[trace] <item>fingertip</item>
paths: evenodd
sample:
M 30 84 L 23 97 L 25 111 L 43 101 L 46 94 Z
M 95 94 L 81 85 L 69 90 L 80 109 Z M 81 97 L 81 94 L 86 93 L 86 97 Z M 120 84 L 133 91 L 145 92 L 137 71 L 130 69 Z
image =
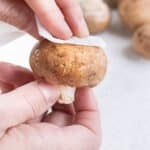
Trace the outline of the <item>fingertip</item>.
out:
M 76 91 L 76 99 L 79 100 L 83 100 L 87 98 L 90 98 L 88 97 L 90 94 L 90 97 L 92 96 L 93 98 L 93 92 L 91 88 L 87 87 L 82 87 L 84 88 L 78 88 Z
M 58 5 L 61 9 L 61 11 L 62 11 L 66 21 L 67 21 L 67 23 L 75 36 L 83 38 L 84 37 L 90 36 L 89 35 L 89 33 L 88 26 L 84 17 L 84 15 L 79 3 L 77 1 L 71 0 L 70 1 L 64 0 L 56 0 L 56 1 Z
M 51 17 L 47 17 L 49 18 L 42 21 L 40 21 L 44 23 L 43 24 L 49 33 L 53 35 L 54 37 L 64 40 L 66 40 L 72 37 L 73 34 L 70 28 L 67 23 L 66 23 L 64 19 L 61 18 L 60 17 L 58 21 L 53 21 L 53 24 L 52 21 L 52 17 L 50 16 Z
M 90 35 L 88 27 L 84 19 L 84 18 L 81 19 L 83 20 L 79 22 L 79 20 L 77 24 L 78 24 L 78 25 L 75 31 L 75 35 L 81 38 L 88 37 Z
M 15 88 L 21 85 L 25 85 L 24 84 L 34 80 L 34 79 L 33 75 L 31 71 L 25 68 L 18 66 L 17 66 L 13 64 L 2 62 L 0 62 L 0 70 L 3 72 L 0 74 L 0 78 L 1 80 L 13 85 Z
M 73 35 L 73 34 L 70 29 L 65 32 L 66 31 L 62 29 L 62 32 L 59 32 L 55 34 L 53 34 L 55 37 L 63 40 L 67 40 L 71 38 Z
M 91 88 L 85 87 L 86 88 L 81 88 L 77 89 L 76 94 L 75 107 L 77 111 L 92 110 L 96 110 L 98 109 L 97 105 L 97 101 L 95 97 L 92 89 Z
M 81 88 L 77 90 L 76 96 L 76 100 L 74 106 L 75 106 L 76 114 L 75 122 L 87 128 L 93 132 L 95 134 L 99 136 L 101 134 L 100 119 L 100 115 L 97 102 L 96 103 L 96 99 L 93 93 L 92 89 L 88 88 Z
M 8 83 L 6 83 L 2 81 L 0 81 L 0 94 L 3 94 L 8 92 L 14 89 L 14 86 Z

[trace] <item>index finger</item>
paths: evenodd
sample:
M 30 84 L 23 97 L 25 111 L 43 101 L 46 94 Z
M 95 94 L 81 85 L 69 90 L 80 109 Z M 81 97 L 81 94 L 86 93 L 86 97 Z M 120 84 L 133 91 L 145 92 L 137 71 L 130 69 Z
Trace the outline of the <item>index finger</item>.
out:
M 63 15 L 61 11 L 57 5 L 55 1 L 56 0 L 25 0 L 26 2 L 35 13 L 38 17 L 41 22 L 52 35 L 58 38 L 65 39 L 71 38 L 72 34 L 71 30 L 65 20 Z
M 82 89 L 78 89 L 76 94 L 76 98 L 75 105 L 74 103 L 75 109 L 77 114 L 76 115 L 75 123 L 79 124 L 87 128 L 96 134 L 99 134 L 101 130 L 100 120 L 100 116 L 99 111 L 96 100 L 93 93 L 91 89 L 87 88 L 80 88 Z
M 75 35 L 81 37 L 85 37 L 89 35 L 89 33 L 87 25 L 85 20 L 84 17 L 82 10 L 79 3 L 75 0 L 56 0 L 56 2 L 60 8 L 64 15 L 67 22 L 71 29 L 74 34 Z

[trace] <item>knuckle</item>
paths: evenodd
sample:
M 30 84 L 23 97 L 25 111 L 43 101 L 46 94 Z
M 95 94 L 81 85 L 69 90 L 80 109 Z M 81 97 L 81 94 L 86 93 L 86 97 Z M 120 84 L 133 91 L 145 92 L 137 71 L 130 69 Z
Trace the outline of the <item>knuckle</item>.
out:
M 26 91 L 24 88 L 20 89 L 17 90 L 19 90 L 18 92 L 20 96 L 21 94 L 20 98 L 21 100 L 24 104 L 25 105 L 24 108 L 28 108 L 24 110 L 27 111 L 27 110 L 29 111 L 28 114 L 29 114 L 31 119 L 42 113 L 43 113 L 43 110 L 44 112 L 47 107 L 48 109 L 48 104 L 49 104 L 47 99 L 44 96 L 40 90 L 39 86 L 38 88 L 38 83 L 34 82 L 29 85 L 30 89 L 30 91 L 33 91 L 31 92 L 30 93 L 28 89 Z M 25 87 L 27 88 L 29 87 Z
M 36 104 L 33 104 L 29 98 L 30 97 L 25 96 L 27 95 L 22 95 L 22 100 L 23 98 L 26 105 L 29 109 L 30 114 L 31 118 L 34 118 L 35 117 L 37 113 L 36 112 L 37 106 L 34 105 Z
M 37 116 L 37 114 L 41 113 L 42 111 L 43 113 L 43 108 L 44 108 L 48 105 L 46 101 L 46 99 L 45 101 L 42 95 L 40 96 L 42 97 L 35 100 L 33 100 L 28 97 L 24 95 L 23 96 L 23 97 L 27 106 L 28 106 L 31 116 L 31 118 L 33 118 Z

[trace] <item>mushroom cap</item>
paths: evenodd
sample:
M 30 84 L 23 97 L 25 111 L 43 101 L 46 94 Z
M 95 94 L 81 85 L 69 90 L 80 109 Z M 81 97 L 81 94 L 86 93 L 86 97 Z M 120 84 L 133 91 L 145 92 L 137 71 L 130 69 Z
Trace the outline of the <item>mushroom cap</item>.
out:
M 132 31 L 133 31 L 139 27 L 145 24 L 146 24 L 150 23 L 150 0 L 122 0 L 119 4 L 119 12 L 121 19 L 126 26 Z
M 111 13 L 109 7 L 103 2 L 99 0 L 77 0 L 79 1 L 84 14 L 85 19 L 89 29 L 90 33 L 93 34 L 101 32 L 105 30 L 108 26 L 111 20 Z
M 148 25 L 144 25 L 140 27 L 137 31 L 135 31 L 133 38 L 133 45 L 135 50 L 139 53 L 145 57 L 150 58 L 150 24 L 146 24 Z
M 102 49 L 98 47 L 81 45 L 67 44 L 59 44 L 50 42 L 46 40 L 43 40 L 34 48 L 31 54 L 30 59 L 30 64 L 33 71 L 36 75 L 40 77 L 45 79 L 48 82 L 52 84 L 59 85 L 65 85 L 73 87 L 92 87 L 97 85 L 104 77 L 106 70 L 107 63 L 107 59 Z

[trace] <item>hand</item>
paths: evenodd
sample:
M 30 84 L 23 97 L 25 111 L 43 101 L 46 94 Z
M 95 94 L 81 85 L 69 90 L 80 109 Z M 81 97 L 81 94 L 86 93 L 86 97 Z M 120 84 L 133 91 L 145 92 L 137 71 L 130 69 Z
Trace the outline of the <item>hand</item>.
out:
M 87 26 L 84 19 L 83 14 L 79 5 L 75 0 L 24 0 L 0 0 L 0 20 L 4 21 L 17 27 L 31 34 L 35 37 L 39 39 L 40 38 L 38 34 L 35 22 L 34 13 L 38 16 L 41 22 L 47 29 L 50 33 L 56 37 L 64 39 L 66 39 L 70 38 L 73 34 L 77 36 L 83 37 L 88 35 L 89 34 Z
M 57 149 L 66 150 L 97 150 L 99 149 L 101 134 L 99 117 L 99 113 L 96 102 L 91 90 L 87 88 L 78 89 L 76 93 L 76 102 L 72 105 L 63 105 L 55 104 L 59 96 L 59 92 L 53 87 L 44 83 L 40 83 L 34 80 L 33 76 L 31 72 L 25 69 L 19 67 L 4 63 L 0 63 L 0 68 L 1 72 L 0 77 L 0 81 L 1 91 L 4 93 L 0 95 L 0 121 L 1 119 L 0 128 L 0 150 L 50 150 L 59 150 Z M 52 113 L 43 116 L 50 106 L 53 106 L 53 110 Z

